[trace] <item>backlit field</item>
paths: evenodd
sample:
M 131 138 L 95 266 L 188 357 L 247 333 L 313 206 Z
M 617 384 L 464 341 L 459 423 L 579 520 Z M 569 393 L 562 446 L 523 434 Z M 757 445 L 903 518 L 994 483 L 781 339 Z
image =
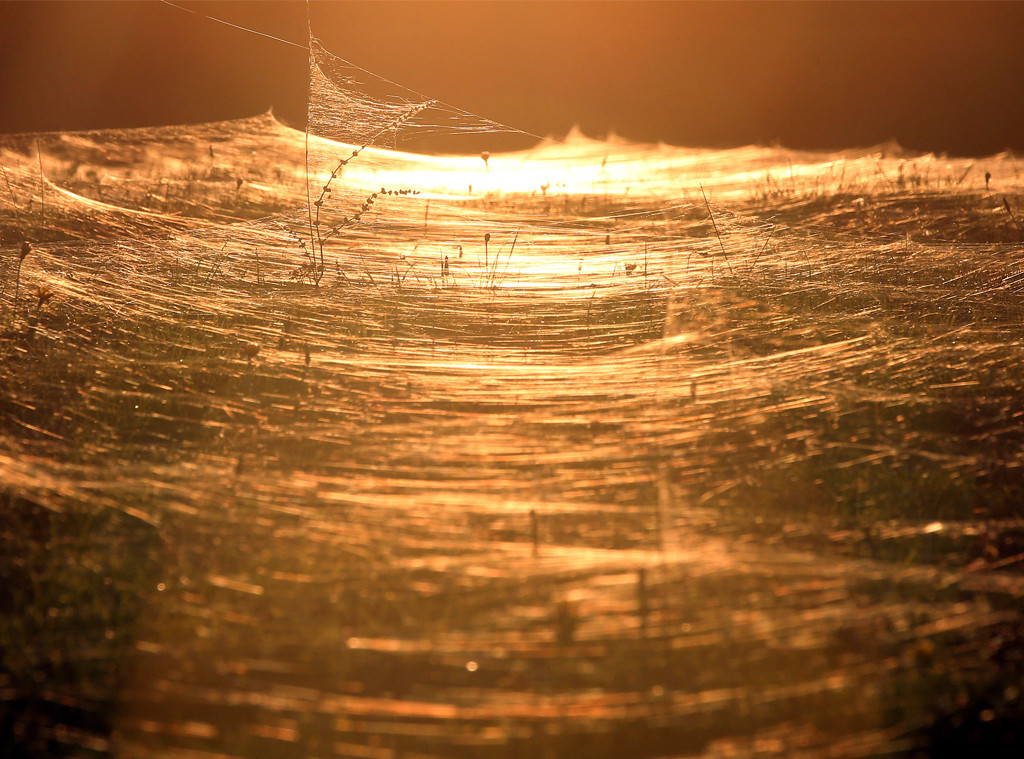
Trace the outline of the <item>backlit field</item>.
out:
M 761 147 L 714 151 L 584 138 L 530 142 L 515 152 L 434 156 L 409 152 L 404 140 L 442 129 L 484 139 L 501 127 L 442 105 L 340 78 L 341 63 L 316 47 L 308 136 L 266 115 L 233 122 L 137 130 L 0 137 L 0 745 L 0 756 L 251 757 L 834 757 L 1019 755 L 1024 714 L 1024 479 L 1024 232 L 1024 181 L 1015 155 L 960 159 L 906 153 L 894 145 L 826 154 Z

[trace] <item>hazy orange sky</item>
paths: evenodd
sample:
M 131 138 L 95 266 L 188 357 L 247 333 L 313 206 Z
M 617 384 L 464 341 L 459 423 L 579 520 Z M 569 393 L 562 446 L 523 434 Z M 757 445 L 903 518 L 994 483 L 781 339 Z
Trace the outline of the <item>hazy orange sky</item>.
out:
M 575 122 L 594 137 L 613 130 L 632 139 L 707 147 L 776 142 L 799 148 L 858 147 L 893 139 L 910 148 L 969 155 L 1024 148 L 1024 3 L 682 2 L 313 2 L 312 27 L 333 52 L 393 80 L 463 108 L 538 134 L 564 134 Z M 182 123 L 252 115 L 271 106 L 289 124 L 303 126 L 307 72 L 306 51 L 227 27 L 152 0 L 129 2 L 0 2 L 0 132 Z M 181 6 L 302 43 L 306 39 L 305 2 L 180 2 Z

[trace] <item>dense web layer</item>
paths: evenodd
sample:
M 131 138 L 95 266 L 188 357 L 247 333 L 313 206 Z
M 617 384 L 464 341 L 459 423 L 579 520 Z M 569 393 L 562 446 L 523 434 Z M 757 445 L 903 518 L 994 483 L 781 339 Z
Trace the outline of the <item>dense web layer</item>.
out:
M 957 160 L 882 147 L 827 155 L 757 147 L 712 151 L 583 138 L 535 141 L 519 152 L 430 155 L 408 149 L 439 130 L 476 139 L 508 128 L 410 92 L 335 58 L 313 39 L 308 135 L 265 116 L 209 125 L 0 138 L 0 393 L 0 528 L 12 559 L 2 559 L 2 727 L 37 756 L 65 747 L 134 756 L 866 756 L 983 742 L 1007 748 L 1021 711 L 1022 476 L 1022 180 L 1015 155 Z

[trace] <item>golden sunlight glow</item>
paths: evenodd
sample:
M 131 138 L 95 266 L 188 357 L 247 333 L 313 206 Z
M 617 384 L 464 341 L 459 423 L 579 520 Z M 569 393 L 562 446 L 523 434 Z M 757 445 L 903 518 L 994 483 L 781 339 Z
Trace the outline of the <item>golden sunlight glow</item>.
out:
M 394 757 L 846 757 L 951 754 L 1018 756 L 1024 672 L 1024 480 L 1021 469 L 1024 180 L 1016 154 L 954 159 L 884 145 L 841 151 L 802 151 L 773 146 L 697 149 L 581 135 L 546 141 L 411 92 L 351 65 L 310 38 L 309 133 L 286 126 L 272 114 L 183 126 L 0 136 L 0 728 L 18 756 L 91 753 L 150 758 Z M 485 145 L 459 154 L 412 152 L 434 136 Z

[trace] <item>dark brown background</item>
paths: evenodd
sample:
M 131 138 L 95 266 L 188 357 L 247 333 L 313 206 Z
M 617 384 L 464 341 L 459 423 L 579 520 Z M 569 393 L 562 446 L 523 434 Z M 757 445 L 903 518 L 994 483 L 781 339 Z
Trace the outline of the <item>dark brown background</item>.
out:
M 581 2 L 313 2 L 312 28 L 337 55 L 431 96 L 538 134 L 564 134 L 575 122 L 594 137 L 613 131 L 637 140 L 715 147 L 776 142 L 799 149 L 866 146 L 893 138 L 908 148 L 977 156 L 1024 145 L 1024 4 L 1017 2 L 785 3 Z M 305 51 L 231 28 L 152 0 L 129 2 L 0 2 L 0 132 L 184 123 L 250 115 L 272 107 L 287 124 L 303 126 L 307 64 Z M 300 42 L 306 41 L 305 2 L 179 2 L 190 9 Z

